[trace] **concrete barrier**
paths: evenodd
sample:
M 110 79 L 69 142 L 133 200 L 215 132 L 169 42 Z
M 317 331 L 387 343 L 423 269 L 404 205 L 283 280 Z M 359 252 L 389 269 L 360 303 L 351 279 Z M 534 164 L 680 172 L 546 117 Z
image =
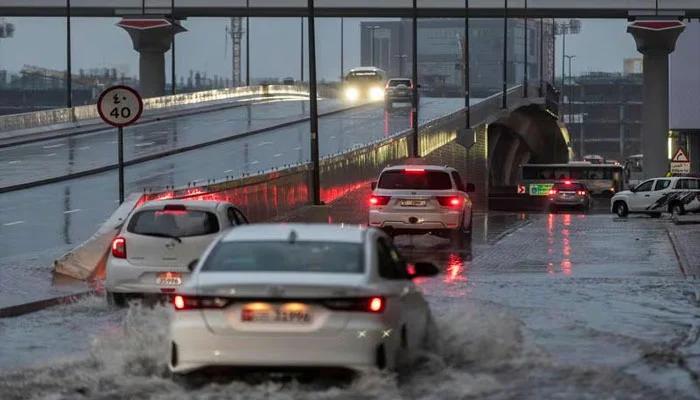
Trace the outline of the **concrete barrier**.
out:
M 144 115 L 154 112 L 214 102 L 220 102 L 229 100 L 282 95 L 303 96 L 308 98 L 308 88 L 304 86 L 282 85 L 264 85 L 258 86 L 232 88 L 211 90 L 158 97 L 144 99 Z M 72 126 L 81 126 L 88 122 L 100 120 L 95 104 L 68 108 L 64 108 L 0 116 L 0 138 L 4 137 L 3 133 L 18 131 L 36 130 L 41 128 L 66 129 Z M 321 87 L 318 94 L 322 97 L 332 97 L 336 94 L 331 87 Z

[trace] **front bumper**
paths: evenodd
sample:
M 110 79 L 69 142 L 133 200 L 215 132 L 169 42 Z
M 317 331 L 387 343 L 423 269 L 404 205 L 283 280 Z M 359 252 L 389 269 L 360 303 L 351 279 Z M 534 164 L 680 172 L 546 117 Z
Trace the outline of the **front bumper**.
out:
M 363 370 L 377 365 L 377 352 L 380 345 L 384 345 L 388 358 L 395 354 L 401 341 L 399 331 L 380 322 L 358 321 L 350 321 L 345 328 L 337 331 L 320 333 L 300 333 L 270 332 L 244 333 L 233 331 L 227 334 L 215 334 L 208 329 L 199 311 L 178 312 L 170 327 L 172 342 L 169 366 L 170 370 L 177 373 L 185 373 L 207 367 L 333 367 Z

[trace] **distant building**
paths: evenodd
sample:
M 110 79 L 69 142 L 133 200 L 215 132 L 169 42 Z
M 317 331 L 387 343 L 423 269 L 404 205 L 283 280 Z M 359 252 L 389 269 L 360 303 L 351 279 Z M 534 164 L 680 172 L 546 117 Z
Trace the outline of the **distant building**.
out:
M 622 161 L 629 156 L 641 153 L 642 93 L 642 75 L 638 73 L 623 74 L 597 72 L 573 78 L 564 89 L 565 97 L 560 107 L 572 138 L 572 147 L 578 159 L 590 154 L 600 155 L 607 159 Z
M 418 66 L 419 82 L 423 87 L 445 95 L 459 96 L 463 94 L 464 80 L 464 19 L 431 19 L 418 21 Z M 412 71 L 412 21 L 408 20 L 361 22 L 361 66 L 374 66 L 387 70 L 389 77 L 409 77 Z M 485 97 L 502 89 L 503 21 L 498 19 L 471 19 L 470 24 L 470 73 L 472 97 Z M 523 20 L 511 19 L 509 23 L 508 46 L 508 84 L 522 83 L 524 76 L 525 58 Z M 528 22 L 528 76 L 531 83 L 537 85 L 540 79 L 540 22 L 536 19 Z M 551 22 L 544 21 L 542 27 L 544 31 L 543 52 L 544 65 L 543 71 L 544 81 L 552 76 L 553 43 Z

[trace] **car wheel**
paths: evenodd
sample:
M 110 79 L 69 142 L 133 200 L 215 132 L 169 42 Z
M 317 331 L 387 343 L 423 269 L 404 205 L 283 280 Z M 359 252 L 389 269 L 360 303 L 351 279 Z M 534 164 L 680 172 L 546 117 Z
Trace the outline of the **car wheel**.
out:
M 119 307 L 123 307 L 127 306 L 126 295 L 122 293 L 106 292 L 106 295 L 107 301 L 110 306 Z
M 465 231 L 469 238 L 471 238 L 472 233 L 473 229 L 473 210 L 470 210 L 469 220 L 469 224 L 468 227 L 466 227 Z
M 629 212 L 628 208 L 625 202 L 621 201 L 617 201 L 619 202 L 616 202 L 613 209 L 615 213 L 618 217 L 623 218 L 628 216 Z
M 384 345 L 382 344 L 377 347 L 375 359 L 376 359 L 376 366 L 379 370 L 383 370 L 386 369 L 387 365 L 386 351 Z
M 676 203 L 672 205 L 671 210 L 671 214 L 674 216 L 681 216 L 685 214 L 684 206 L 680 203 Z

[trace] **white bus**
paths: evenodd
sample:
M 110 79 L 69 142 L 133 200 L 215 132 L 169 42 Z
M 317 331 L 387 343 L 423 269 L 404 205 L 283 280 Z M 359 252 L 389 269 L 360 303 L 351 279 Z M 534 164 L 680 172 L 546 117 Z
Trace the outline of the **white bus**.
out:
M 520 166 L 520 180 L 518 186 L 518 193 L 533 196 L 547 196 L 551 188 L 555 182 L 570 180 L 585 184 L 592 196 L 612 197 L 617 192 L 623 190 L 624 176 L 622 166 L 610 164 L 592 164 L 588 162 L 572 162 L 565 164 L 526 164 Z

